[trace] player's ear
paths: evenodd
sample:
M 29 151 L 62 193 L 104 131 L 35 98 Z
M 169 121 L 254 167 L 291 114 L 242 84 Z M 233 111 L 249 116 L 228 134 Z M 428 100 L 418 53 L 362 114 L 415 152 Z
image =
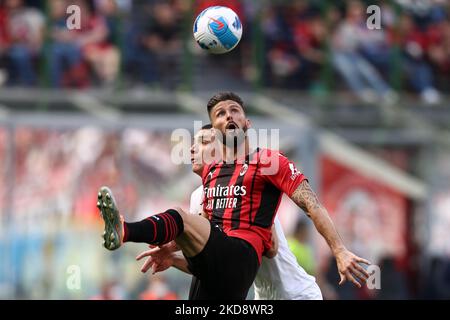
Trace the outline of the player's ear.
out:
M 252 127 L 251 122 L 249 119 L 246 119 L 246 126 L 247 128 L 251 128 Z

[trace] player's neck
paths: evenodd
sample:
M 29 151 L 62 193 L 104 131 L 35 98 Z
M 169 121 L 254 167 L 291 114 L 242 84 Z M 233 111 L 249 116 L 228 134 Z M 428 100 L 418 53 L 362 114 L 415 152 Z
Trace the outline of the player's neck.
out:
M 240 161 L 244 162 L 246 157 L 250 152 L 250 148 L 249 143 L 247 138 L 246 137 L 244 142 L 237 146 L 230 147 L 225 145 L 223 147 L 224 162 L 228 163 L 232 163 L 236 162 L 240 163 Z

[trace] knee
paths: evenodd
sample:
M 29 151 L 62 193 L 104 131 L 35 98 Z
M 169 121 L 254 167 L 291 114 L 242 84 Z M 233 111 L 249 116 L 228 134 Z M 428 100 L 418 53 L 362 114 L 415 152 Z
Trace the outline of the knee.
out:
M 198 216 L 196 215 L 191 214 L 188 212 L 179 207 L 174 207 L 168 210 L 171 210 L 176 211 L 180 217 L 182 221 L 183 227 L 185 232 L 189 232 L 192 231 L 192 227 L 197 224 L 198 219 L 197 221 Z
M 173 207 L 172 210 L 176 211 L 181 217 L 181 218 L 185 221 L 188 214 L 188 213 L 184 211 L 184 210 L 179 207 Z

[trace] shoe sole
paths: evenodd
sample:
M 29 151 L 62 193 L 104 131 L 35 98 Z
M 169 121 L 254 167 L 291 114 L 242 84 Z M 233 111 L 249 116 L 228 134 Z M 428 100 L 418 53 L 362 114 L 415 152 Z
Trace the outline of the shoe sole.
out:
M 103 186 L 99 189 L 98 196 L 97 206 L 105 223 L 105 226 L 103 234 L 103 246 L 107 249 L 112 251 L 118 249 L 121 245 L 122 233 L 122 229 L 119 211 L 117 208 L 113 195 L 111 191 L 108 187 Z

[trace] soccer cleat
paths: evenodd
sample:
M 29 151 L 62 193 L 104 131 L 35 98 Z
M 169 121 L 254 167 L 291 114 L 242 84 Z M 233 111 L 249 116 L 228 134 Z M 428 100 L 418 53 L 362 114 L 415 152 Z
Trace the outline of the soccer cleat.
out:
M 107 187 L 104 186 L 100 188 L 98 195 L 98 200 L 97 204 L 100 210 L 101 215 L 105 223 L 105 228 L 103 234 L 103 245 L 106 249 L 111 250 L 116 250 L 121 246 L 123 237 L 123 228 L 120 214 L 113 196 L 111 190 Z

